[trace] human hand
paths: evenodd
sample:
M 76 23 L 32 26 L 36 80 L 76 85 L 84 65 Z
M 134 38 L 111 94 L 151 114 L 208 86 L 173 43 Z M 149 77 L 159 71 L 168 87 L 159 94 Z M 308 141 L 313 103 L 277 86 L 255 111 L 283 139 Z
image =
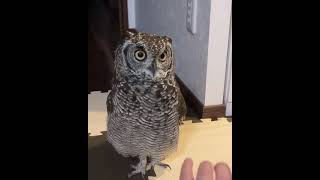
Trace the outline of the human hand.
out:
M 232 175 L 230 170 L 228 166 L 224 163 L 217 163 L 214 167 L 211 162 L 207 161 L 203 161 L 199 166 L 197 174 L 196 180 L 230 180 L 232 179 Z M 192 169 L 193 163 L 192 159 L 186 158 L 182 166 L 180 176 L 180 180 L 195 180 L 194 178 Z

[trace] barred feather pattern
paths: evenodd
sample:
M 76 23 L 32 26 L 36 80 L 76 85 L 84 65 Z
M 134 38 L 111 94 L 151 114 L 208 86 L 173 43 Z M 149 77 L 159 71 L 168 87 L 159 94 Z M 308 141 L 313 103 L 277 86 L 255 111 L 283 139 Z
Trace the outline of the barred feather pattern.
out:
M 124 81 L 115 86 L 107 100 L 112 102 L 113 106 L 108 117 L 108 140 L 120 154 L 126 157 L 131 156 L 138 156 L 140 155 L 149 156 L 155 159 L 163 160 L 165 158 L 171 153 L 176 150 L 178 141 L 179 129 L 179 114 L 177 110 L 178 104 L 178 89 L 171 85 L 165 82 L 155 83 L 151 85 L 147 85 L 147 89 L 144 85 L 136 85 L 128 86 Z
M 115 71 L 112 90 L 107 99 L 108 120 L 107 131 L 107 139 L 113 146 L 118 153 L 126 157 L 136 157 L 134 156 L 150 157 L 156 161 L 161 161 L 177 149 L 179 134 L 179 124 L 181 120 L 185 115 L 186 111 L 185 103 L 175 78 L 175 64 L 173 56 L 171 52 L 171 43 L 169 38 L 142 33 L 138 33 L 130 36 L 121 43 L 115 52 Z M 147 52 L 148 59 L 141 63 L 131 58 L 130 53 L 137 46 Z M 168 52 L 166 61 L 158 61 L 159 55 L 164 52 Z M 157 72 L 153 76 L 149 72 L 151 62 L 153 62 Z

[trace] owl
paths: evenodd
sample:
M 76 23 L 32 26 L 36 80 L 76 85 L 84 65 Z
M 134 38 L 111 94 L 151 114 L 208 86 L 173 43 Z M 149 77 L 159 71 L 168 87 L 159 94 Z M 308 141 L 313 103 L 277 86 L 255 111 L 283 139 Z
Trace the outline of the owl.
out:
M 107 110 L 108 114 L 107 127 L 107 140 L 114 148 L 118 153 L 125 157 L 139 157 L 139 164 L 130 166 L 134 169 L 127 177 L 140 173 L 144 176 L 147 170 L 156 165 L 170 168 L 168 164 L 161 163 L 167 156 L 176 151 L 178 143 L 179 127 L 186 114 L 186 105 L 178 84 L 175 78 L 175 61 L 172 46 L 172 41 L 169 37 L 128 30 L 124 39 L 115 51 L 114 73 L 112 89 L 107 99 Z

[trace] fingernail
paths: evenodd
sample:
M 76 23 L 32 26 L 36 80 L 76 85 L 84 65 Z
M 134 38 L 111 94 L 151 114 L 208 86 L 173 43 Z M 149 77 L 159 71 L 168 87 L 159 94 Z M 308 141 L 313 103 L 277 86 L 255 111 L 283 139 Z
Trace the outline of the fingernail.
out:
M 216 176 L 216 180 L 231 180 L 232 178 L 231 170 L 230 170 L 229 166 L 225 163 L 219 162 L 221 163 L 217 163 L 214 167 L 215 172 Z
M 201 164 L 199 166 L 197 174 L 197 179 L 205 180 L 209 180 L 213 179 L 213 167 L 212 163 L 208 161 L 203 161 L 205 162 L 201 162 Z

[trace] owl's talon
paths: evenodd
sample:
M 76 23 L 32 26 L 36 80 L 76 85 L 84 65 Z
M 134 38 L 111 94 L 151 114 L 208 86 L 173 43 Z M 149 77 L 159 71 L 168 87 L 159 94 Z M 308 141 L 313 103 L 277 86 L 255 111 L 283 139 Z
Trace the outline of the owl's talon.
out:
M 146 170 L 150 170 L 153 166 L 154 168 L 154 165 L 156 165 L 166 168 L 168 167 L 171 171 L 171 169 L 170 165 L 164 163 L 158 162 L 160 163 L 151 162 L 151 163 L 147 165 Z
M 130 168 L 131 166 L 134 170 L 128 174 L 128 178 L 130 178 L 134 175 L 140 173 L 142 174 L 143 180 L 146 173 L 146 159 L 142 159 L 142 161 L 140 158 L 140 162 L 136 165 L 130 165 Z
M 162 163 L 159 163 L 156 165 L 161 166 L 165 168 L 167 168 L 168 167 L 171 171 L 171 169 L 170 165 Z
M 131 178 L 132 176 L 141 172 L 142 176 L 142 177 L 144 180 L 145 172 L 142 172 L 138 170 L 135 170 L 133 171 L 128 174 L 128 178 Z

